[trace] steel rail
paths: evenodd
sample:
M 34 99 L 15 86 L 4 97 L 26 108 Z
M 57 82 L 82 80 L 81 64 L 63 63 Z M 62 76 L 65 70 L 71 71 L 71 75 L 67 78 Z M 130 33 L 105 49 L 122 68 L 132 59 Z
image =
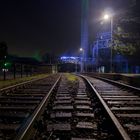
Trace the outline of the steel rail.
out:
M 14 85 L 3 88 L 0 89 L 0 93 L 1 92 L 12 89 L 13 88 L 17 88 L 15 87 L 21 86 L 25 84 L 27 84 L 40 80 L 42 80 L 48 77 L 49 76 L 51 75 L 47 75 L 47 76 L 40 78 L 30 80 L 16 84 L 14 84 Z
M 26 136 L 27 133 L 31 128 L 34 122 L 38 116 L 40 112 L 46 103 L 52 92 L 60 80 L 61 78 L 61 74 L 57 79 L 56 81 L 50 90 L 43 99 L 39 105 L 34 111 L 32 114 L 25 123 L 20 129 L 15 139 L 16 140 L 23 140 Z
M 85 79 L 95 93 L 98 98 L 102 104 L 106 111 L 110 117 L 112 121 L 116 127 L 120 134 L 124 140 L 131 140 L 131 139 L 123 127 L 113 113 L 102 98 L 95 88 L 93 86 L 90 81 L 85 77 L 87 76 L 79 75 L 84 79 Z
M 101 77 L 93 76 L 95 78 L 105 81 L 110 83 L 115 84 L 126 87 L 127 88 L 134 89 L 132 90 L 140 91 L 140 88 L 135 87 L 127 84 L 116 81 L 109 79 Z M 89 77 L 90 77 L 90 76 L 89 75 Z

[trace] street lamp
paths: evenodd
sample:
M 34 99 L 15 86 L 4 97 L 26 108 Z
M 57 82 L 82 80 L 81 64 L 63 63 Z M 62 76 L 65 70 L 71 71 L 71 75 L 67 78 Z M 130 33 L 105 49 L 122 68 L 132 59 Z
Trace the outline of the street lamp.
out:
M 78 49 L 80 50 L 81 53 L 82 51 L 81 60 L 81 72 L 85 71 L 84 70 L 84 59 L 83 61 L 84 56 L 84 52 L 83 48 Z
M 105 14 L 103 18 L 105 19 L 103 20 L 107 20 L 111 17 L 107 14 Z
M 110 20 L 111 24 L 111 44 L 110 51 L 111 49 L 110 60 L 110 71 L 112 74 L 112 50 L 113 36 L 113 15 L 111 14 L 104 14 L 103 19 L 107 21 L 108 20 Z

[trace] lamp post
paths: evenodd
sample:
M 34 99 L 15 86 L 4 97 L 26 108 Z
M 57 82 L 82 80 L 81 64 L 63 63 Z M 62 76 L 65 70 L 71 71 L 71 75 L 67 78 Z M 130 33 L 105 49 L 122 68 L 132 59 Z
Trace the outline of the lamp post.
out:
M 111 31 L 110 29 L 111 33 L 111 37 L 110 40 L 111 38 L 111 42 L 110 51 L 111 51 L 110 54 L 110 71 L 112 74 L 112 50 L 113 36 L 113 15 L 107 14 L 105 14 L 103 18 L 105 20 L 110 20 L 111 25 L 110 23 L 111 26 L 110 27 Z
M 96 43 L 97 48 L 96 53 L 96 72 L 99 72 L 99 45 L 98 47 L 99 43 L 98 37 Z
M 78 57 L 76 57 L 75 60 L 75 71 L 77 74 L 78 70 Z
M 80 48 L 80 52 L 82 52 L 81 59 L 81 72 L 84 72 L 84 59 L 83 61 L 84 56 L 84 52 L 83 48 Z

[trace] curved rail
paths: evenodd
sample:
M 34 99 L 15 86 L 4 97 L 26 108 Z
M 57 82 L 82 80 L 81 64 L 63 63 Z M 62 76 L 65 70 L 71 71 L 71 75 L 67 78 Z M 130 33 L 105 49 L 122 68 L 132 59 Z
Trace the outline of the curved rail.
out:
M 19 131 L 15 139 L 16 140 L 21 140 L 26 139 L 26 136 L 31 129 L 31 128 L 33 125 L 33 124 L 37 118 L 38 116 L 39 118 L 40 113 L 42 110 L 42 109 L 47 102 L 52 92 L 60 80 L 61 76 L 62 75 L 60 75 L 50 90 L 43 99 L 39 105 L 34 111 L 31 116 L 30 116 L 26 122 Z
M 116 81 L 109 79 L 101 77 L 93 76 L 94 77 L 101 80 L 114 84 L 126 87 L 126 88 L 130 88 L 137 91 L 140 91 L 140 88 L 135 87 L 127 84 Z
M 20 86 L 24 86 L 23 85 L 31 83 L 37 81 L 45 79 L 45 78 L 49 76 L 44 76 L 46 77 L 34 79 L 23 82 L 9 86 L 4 88 L 0 89 L 0 92 L 4 92 L 18 87 Z
M 87 76 L 99 79 L 113 84 L 121 86 L 132 89 L 136 91 L 140 92 L 140 88 L 135 87 L 127 84 L 116 81 L 106 78 L 96 76 L 92 76 L 87 74 L 84 76 Z
M 97 96 L 104 107 L 106 111 L 112 120 L 117 129 L 121 135 L 124 140 L 131 140 L 131 139 L 123 127 L 115 116 L 110 109 L 106 103 L 102 98 L 95 88 L 93 86 L 90 81 L 85 77 L 87 76 L 82 76 L 81 74 L 81 77 L 83 77 L 91 87 L 95 93 L 96 95 Z

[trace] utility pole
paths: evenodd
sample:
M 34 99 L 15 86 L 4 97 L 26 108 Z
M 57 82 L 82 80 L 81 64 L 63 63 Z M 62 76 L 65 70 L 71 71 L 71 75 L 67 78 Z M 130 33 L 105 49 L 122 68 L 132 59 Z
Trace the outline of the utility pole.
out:
M 111 17 L 111 22 L 110 20 L 111 24 L 111 48 L 109 49 L 111 49 L 110 62 L 110 71 L 112 74 L 113 71 L 112 66 L 113 62 L 112 64 L 113 60 L 112 61 L 113 58 L 112 53 L 113 41 L 113 17 Z

